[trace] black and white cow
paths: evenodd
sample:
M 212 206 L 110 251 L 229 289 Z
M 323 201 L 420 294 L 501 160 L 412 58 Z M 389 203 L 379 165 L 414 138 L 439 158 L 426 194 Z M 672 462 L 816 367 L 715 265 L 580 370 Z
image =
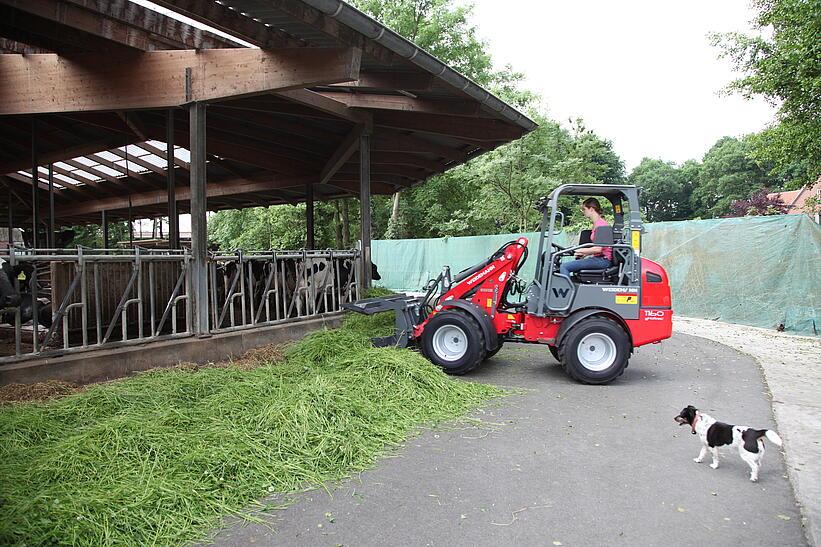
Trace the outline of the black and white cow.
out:
M 21 324 L 25 324 L 33 320 L 34 314 L 34 301 L 32 293 L 28 289 L 30 283 L 23 283 L 24 290 L 19 291 L 14 288 L 14 280 L 22 273 L 28 281 L 32 279 L 32 269 L 19 265 L 12 268 L 8 262 L 0 257 L 0 322 L 13 324 L 15 320 L 15 312 L 18 307 L 21 315 Z M 38 297 L 38 323 L 49 328 L 52 323 L 52 310 L 49 303 L 41 302 Z
M 15 290 L 13 280 L 14 278 L 10 264 L 2 258 L 0 258 L 0 312 L 4 312 L 8 310 L 19 306 L 21 298 L 19 292 Z

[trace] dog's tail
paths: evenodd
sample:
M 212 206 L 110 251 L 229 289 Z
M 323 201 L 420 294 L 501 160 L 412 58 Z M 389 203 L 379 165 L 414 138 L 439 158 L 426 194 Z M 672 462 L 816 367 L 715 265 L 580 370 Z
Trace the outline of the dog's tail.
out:
M 779 446 L 782 446 L 782 440 L 776 432 L 772 430 L 765 430 L 764 435 L 768 440 Z

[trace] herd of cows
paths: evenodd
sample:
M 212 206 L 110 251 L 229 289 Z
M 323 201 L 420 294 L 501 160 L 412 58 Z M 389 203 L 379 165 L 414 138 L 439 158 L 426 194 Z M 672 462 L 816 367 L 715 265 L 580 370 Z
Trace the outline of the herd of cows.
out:
M 215 263 L 212 272 L 214 298 L 217 314 L 216 328 L 287 318 L 292 318 L 340 310 L 342 303 L 355 300 L 355 262 L 350 258 L 312 257 L 244 261 L 241 278 L 237 261 Z M 244 298 L 249 306 L 244 317 L 238 309 L 232 314 L 226 312 L 235 298 Z M 376 264 L 372 264 L 370 277 L 374 280 L 381 280 Z
M 343 303 L 356 300 L 356 261 L 350 254 L 339 256 L 332 253 L 311 252 L 277 256 L 218 257 L 212 254 L 209 270 L 209 304 L 212 308 L 212 328 L 220 329 L 312 315 L 340 310 Z M 50 268 L 46 258 L 39 262 L 40 275 L 36 276 L 31 262 L 18 262 L 14 265 L 0 257 L 0 324 L 14 327 L 18 312 L 22 328 L 32 323 L 36 312 L 38 325 L 48 330 L 54 320 L 52 301 L 56 307 L 63 295 L 53 295 L 48 279 Z M 118 287 L 115 280 L 104 280 L 114 293 L 127 291 L 126 286 Z M 371 278 L 376 281 L 381 279 L 376 265 L 372 265 Z M 95 302 L 86 303 L 89 314 L 94 314 Z M 73 234 L 62 232 L 60 240 L 73 238 Z M 76 329 L 80 325 L 69 325 L 69 329 Z

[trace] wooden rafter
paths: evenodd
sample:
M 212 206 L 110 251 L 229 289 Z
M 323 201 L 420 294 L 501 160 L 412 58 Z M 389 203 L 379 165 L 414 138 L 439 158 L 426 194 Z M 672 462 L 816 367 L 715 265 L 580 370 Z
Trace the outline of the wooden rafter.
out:
M 116 42 L 111 41 L 68 26 L 56 24 L 52 21 L 27 13 L 7 4 L 3 1 L 0 5 L 0 36 L 54 52 L 64 54 L 73 54 L 97 50 L 105 50 L 121 53 L 134 50 Z M 25 0 L 20 0 L 17 4 L 25 3 Z
M 302 48 L 272 51 L 245 49 L 182 50 L 143 52 L 124 57 L 109 53 L 78 54 L 69 60 L 54 54 L 0 56 L 0 77 L 5 83 L 0 89 L 0 114 L 25 114 L 78 111 L 98 111 L 172 107 L 191 102 L 216 100 L 327 83 L 349 81 L 358 77 L 361 51 L 356 49 L 331 48 L 325 49 Z M 326 103 L 335 101 L 319 96 Z M 186 78 L 187 68 L 191 77 Z
M 390 111 L 382 110 L 374 113 L 374 124 L 377 126 L 416 131 L 426 133 L 444 135 L 467 141 L 485 142 L 513 140 L 519 138 L 523 132 L 521 128 L 493 119 L 471 117 L 451 116 L 413 112 Z
M 17 9 L 59 25 L 64 25 L 107 40 L 136 49 L 147 51 L 159 49 L 195 49 L 237 47 L 236 43 L 204 30 L 202 30 L 129 1 L 117 0 L 28 0 L 22 1 L 0 0 L 5 3 L 11 3 Z
M 372 93 L 354 93 L 338 91 L 321 91 L 320 94 L 354 108 L 394 110 L 406 112 L 414 112 L 460 116 L 477 116 L 480 112 L 478 103 L 473 102 L 449 100 L 445 101 L 438 101 L 413 98 L 401 95 L 376 94 Z
M 320 184 L 326 184 L 348 160 L 355 151 L 358 150 L 360 138 L 364 129 L 361 125 L 356 125 L 341 142 L 322 168 L 318 182 Z
M 372 119 L 369 114 L 348 108 L 345 104 L 306 89 L 293 89 L 295 90 L 277 92 L 276 95 L 288 99 L 292 101 L 326 113 L 354 123 L 360 124 L 369 129 L 372 125 Z
M 211 26 L 229 34 L 238 37 L 263 49 L 269 49 L 285 47 L 300 47 L 307 45 L 302 41 L 274 28 L 269 27 L 211 0 L 153 0 L 157 4 L 182 14 L 192 19 Z
M 406 134 L 400 131 L 384 128 L 377 128 L 374 132 L 372 139 L 372 150 L 377 151 L 411 153 L 422 153 L 429 154 L 455 161 L 463 161 L 465 157 L 466 153 L 453 148 L 435 143 L 421 136 Z
M 262 192 L 292 187 L 299 187 L 312 180 L 312 177 L 278 177 L 269 174 L 265 174 L 252 178 L 234 179 L 216 182 L 209 182 L 206 186 L 207 198 L 239 195 L 256 192 Z M 56 215 L 61 217 L 70 216 L 77 216 L 107 210 L 114 210 L 127 208 L 129 204 L 133 207 L 139 207 L 161 205 L 167 203 L 167 193 L 164 189 L 145 192 L 134 193 L 129 196 L 120 196 L 86 201 L 56 209 Z M 190 186 L 179 186 L 176 191 L 177 201 L 186 201 L 190 199 Z
M 433 76 L 429 74 L 421 72 L 380 72 L 376 71 L 370 72 L 362 71 L 358 80 L 350 83 L 340 84 L 334 84 L 334 87 L 347 87 L 363 89 L 399 90 L 410 91 L 422 91 L 429 90 L 432 86 Z

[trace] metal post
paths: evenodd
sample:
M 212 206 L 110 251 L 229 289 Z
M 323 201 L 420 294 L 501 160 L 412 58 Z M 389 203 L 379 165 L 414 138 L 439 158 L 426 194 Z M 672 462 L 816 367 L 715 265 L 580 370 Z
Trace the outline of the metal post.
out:
M 360 278 L 363 288 L 369 288 L 371 280 L 371 192 L 370 177 L 371 173 L 370 156 L 370 135 L 364 132 L 360 137 L 360 211 L 361 225 L 360 230 L 361 252 L 361 274 Z
M 12 204 L 12 194 L 9 190 L 8 197 L 8 226 L 9 230 L 8 235 L 8 247 L 10 250 L 13 246 L 13 238 L 14 222 Z
M 108 220 L 107 211 L 103 210 L 101 214 L 101 224 L 102 230 L 103 248 L 108 249 L 110 244 L 109 237 L 109 224 Z
M 168 108 L 166 122 L 166 144 L 167 166 L 168 217 L 169 219 L 169 247 L 172 249 L 179 249 L 180 244 L 179 239 L 179 220 L 177 210 L 175 180 L 174 149 L 174 110 Z
M 39 175 L 37 151 L 37 120 L 33 118 L 31 124 L 31 143 L 32 165 L 32 221 L 33 231 L 32 244 L 35 249 L 39 247 L 38 227 L 39 221 Z
M 49 206 L 49 242 L 48 246 L 52 248 L 56 247 L 55 213 L 54 191 L 53 174 L 53 164 L 50 162 L 48 169 Z
M 315 249 L 314 209 L 314 190 L 312 181 L 311 182 L 306 183 L 306 229 L 307 234 L 306 241 L 306 249 Z
M 194 309 L 194 332 L 201 336 L 209 335 L 208 300 L 207 258 L 206 175 L 206 105 L 202 103 L 193 103 L 189 105 L 190 170 L 191 232 L 192 266 Z

